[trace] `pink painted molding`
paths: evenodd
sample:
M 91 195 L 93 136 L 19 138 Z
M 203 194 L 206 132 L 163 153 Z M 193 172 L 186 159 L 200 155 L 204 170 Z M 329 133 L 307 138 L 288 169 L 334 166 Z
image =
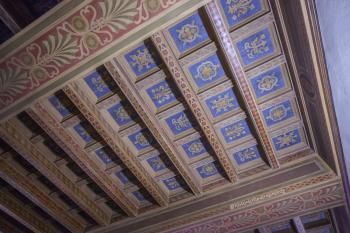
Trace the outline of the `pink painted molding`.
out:
M 64 72 L 91 58 L 95 55 L 107 50 L 109 45 L 117 43 L 124 36 L 132 30 L 142 27 L 145 23 L 170 7 L 184 0 L 92 0 L 80 5 L 79 9 L 70 14 L 58 19 L 59 23 L 47 27 L 46 32 L 37 38 L 27 41 L 26 45 L 20 47 L 6 56 L 1 58 L 0 65 L 0 111 L 3 111 L 23 99 L 43 85 L 54 79 L 58 79 Z

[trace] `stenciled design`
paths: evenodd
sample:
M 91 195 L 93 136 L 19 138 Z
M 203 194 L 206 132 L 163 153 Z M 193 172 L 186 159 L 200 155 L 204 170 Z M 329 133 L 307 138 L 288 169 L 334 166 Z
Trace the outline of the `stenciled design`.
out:
M 152 141 L 152 139 L 148 137 L 145 131 L 139 131 L 135 133 L 128 136 L 129 140 L 131 141 L 138 150 L 141 150 L 146 148 L 150 146 Z
M 99 148 L 101 149 L 97 149 L 95 152 L 97 155 L 102 161 L 102 162 L 106 164 L 106 165 L 112 163 L 112 161 L 113 161 L 111 156 L 110 153 L 107 148 Z
M 217 81 L 225 76 L 225 74 L 218 57 L 216 54 L 214 54 L 202 61 L 190 66 L 189 70 L 198 88 L 202 88 Z
M 248 65 L 261 59 L 275 52 L 275 50 L 271 36 L 268 28 L 266 28 L 262 30 L 241 41 L 238 42 L 237 45 L 239 52 L 245 65 Z
M 157 15 L 161 11 L 177 3 L 179 0 L 159 0 L 160 7 L 153 8 L 154 4 L 149 4 L 150 1 L 130 0 L 122 0 L 118 1 L 108 0 L 103 1 L 90 1 L 82 6 L 79 10 L 72 12 L 72 16 L 65 18 L 57 24 L 45 29 L 46 33 L 37 38 L 29 41 L 28 45 L 15 51 L 6 57 L 6 62 L 1 62 L 0 69 L 0 103 L 2 108 L 23 97 L 31 91 L 36 89 L 43 84 L 50 80 L 59 76 L 63 72 L 72 68 L 100 50 L 105 46 L 116 40 L 134 28 Z
M 150 97 L 152 101 L 157 108 L 160 108 L 166 106 L 166 105 L 174 102 L 175 100 L 176 102 L 176 98 L 169 85 L 166 81 L 163 81 L 145 90 Z
M 227 143 L 230 143 L 236 140 L 244 137 L 248 135 L 250 135 L 250 130 L 245 120 L 240 120 L 240 121 L 224 127 L 220 130 L 224 138 Z
M 144 43 L 139 46 L 131 51 L 125 54 L 125 58 L 129 64 L 136 76 L 139 77 L 145 74 L 153 69 L 157 67 L 157 63 L 158 59 L 156 59 L 155 55 L 149 50 L 150 46 L 146 46 Z
M 107 110 L 115 121 L 119 126 L 123 126 L 123 125 L 127 124 L 133 120 L 125 108 L 122 104 L 123 103 L 119 103 L 115 105 L 107 109 Z
M 163 182 L 168 189 L 170 190 L 174 190 L 181 187 L 181 186 L 177 179 L 175 178 L 177 177 L 171 177 L 173 178 L 165 179 L 164 178 Z
M 113 82 L 107 83 L 106 84 L 107 76 L 105 81 L 97 71 L 94 71 L 94 72 L 85 77 L 84 80 L 89 87 L 93 92 L 98 99 L 101 98 L 102 98 L 112 93 L 112 89 L 113 89 L 115 85 Z
M 163 160 L 158 156 L 154 156 L 154 157 L 149 158 L 146 160 L 151 167 L 155 172 L 157 172 L 166 168 L 167 167 Z
M 275 146 L 276 150 L 281 150 L 289 147 L 300 143 L 301 141 L 301 136 L 298 128 L 272 138 L 273 143 Z
M 204 145 L 201 138 L 191 141 L 186 143 L 182 145 L 182 147 L 186 153 L 189 158 L 192 158 L 202 154 L 206 152 L 207 150 Z
M 198 13 L 193 14 L 195 15 L 190 16 L 169 29 L 170 34 L 172 37 L 179 51 L 182 53 L 207 40 L 208 39 L 208 35 L 200 17 Z
M 209 163 L 196 168 L 196 169 L 202 178 L 204 179 L 217 174 L 218 172 L 217 165 L 213 162 L 214 163 Z
M 185 112 L 180 112 L 176 114 L 171 116 L 165 120 L 167 124 L 175 136 L 186 131 L 192 128 L 192 125 Z
M 281 92 L 281 90 L 286 89 L 286 85 L 281 66 L 277 66 L 249 80 L 253 88 L 256 97 L 258 99 L 269 96 L 278 94 L 278 91 Z
M 232 88 L 228 90 L 223 92 L 215 96 L 209 98 L 205 101 L 213 117 L 217 117 L 223 114 L 233 110 L 239 107 L 237 100 L 234 94 Z
M 240 165 L 256 159 L 260 157 L 259 151 L 258 150 L 256 146 L 253 146 L 239 151 L 233 154 L 233 156 L 238 165 Z
M 288 100 L 279 104 L 263 110 L 263 114 L 267 125 L 270 126 L 271 126 L 278 123 L 282 121 L 290 118 L 294 116 L 293 110 L 292 109 L 291 104 L 289 100 Z
M 60 98 L 54 95 L 54 96 L 49 97 L 48 99 L 52 106 L 59 112 L 62 117 L 67 117 L 71 115 L 72 115 L 72 111 L 73 111 L 71 103 L 68 98 L 63 98 L 65 97 Z
M 85 143 L 90 143 L 94 141 L 94 136 L 92 132 L 87 132 L 90 131 L 91 127 L 88 123 L 84 122 L 81 122 L 73 127 L 76 133 L 83 139 Z
M 221 4 L 223 8 L 226 18 L 230 27 L 232 27 L 251 17 L 252 17 L 258 13 L 261 12 L 262 8 L 261 1 L 259 0 L 221 0 Z

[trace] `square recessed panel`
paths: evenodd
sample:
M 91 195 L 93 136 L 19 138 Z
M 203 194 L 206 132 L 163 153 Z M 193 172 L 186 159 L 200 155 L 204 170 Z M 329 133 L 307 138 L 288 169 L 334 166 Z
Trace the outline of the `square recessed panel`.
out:
M 135 198 L 140 202 L 146 201 L 147 199 L 146 195 L 144 195 L 146 194 L 142 192 L 139 190 L 135 190 L 137 191 L 133 191 L 132 193 Z
M 121 127 L 129 124 L 133 122 L 133 118 L 135 118 L 136 114 L 129 108 L 128 108 L 126 103 L 122 102 L 120 102 L 112 106 L 107 109 L 108 112 L 117 124 Z
M 150 44 L 146 43 L 142 43 L 132 50 L 124 55 L 124 57 L 128 64 L 131 70 L 137 78 L 140 78 L 144 76 L 149 73 L 158 69 L 159 61 L 159 59 L 155 53 L 154 49 Z
M 50 103 L 58 112 L 63 118 L 66 118 L 73 115 L 74 108 L 72 105 L 72 104 L 68 98 L 69 97 L 63 96 L 61 98 L 58 96 L 54 95 L 48 98 L 48 99 Z
M 96 154 L 102 162 L 106 165 L 110 164 L 114 161 L 116 160 L 114 152 L 108 147 L 103 147 L 96 150 L 95 151 Z
M 130 183 L 131 179 L 132 176 L 131 176 L 130 172 L 124 169 L 125 170 L 122 170 L 115 172 L 115 175 L 122 184 L 126 185 Z
M 223 81 L 226 75 L 217 54 L 214 54 L 210 56 L 201 61 L 189 66 L 189 71 L 194 84 L 197 90 L 201 90 L 212 86 L 221 81 Z
M 286 65 L 280 65 L 276 67 L 275 67 L 264 72 L 250 79 L 250 83 L 254 92 L 254 94 L 258 102 L 274 97 L 282 93 L 290 88 L 289 79 L 285 66 Z
M 246 148 L 233 153 L 233 157 L 237 164 L 240 165 L 246 164 L 249 162 L 257 159 L 260 158 L 260 153 L 257 147 L 256 146 L 252 146 L 247 148 Z
M 178 136 L 186 133 L 192 130 L 193 128 L 193 126 L 191 122 L 188 117 L 187 113 L 185 111 L 181 111 L 165 119 L 165 121 L 168 127 L 172 133 L 173 135 Z
M 168 168 L 166 167 L 168 167 L 164 159 L 163 159 L 159 156 L 155 156 L 151 157 L 147 159 L 146 160 L 148 164 L 152 169 L 154 172 L 158 172 Z
M 303 138 L 302 133 L 300 130 L 300 128 L 296 128 L 280 134 L 273 137 L 272 136 L 272 141 L 275 149 L 277 150 L 275 151 L 281 151 L 297 145 L 303 142 Z
M 182 185 L 177 177 L 173 177 L 166 179 L 162 180 L 162 181 L 167 188 L 168 190 L 173 191 L 182 187 Z
M 290 100 L 287 100 L 282 102 L 265 109 L 262 112 L 266 125 L 269 127 L 273 126 L 281 122 L 291 118 L 295 116 L 295 115 L 292 104 Z
M 93 132 L 93 130 L 92 126 L 88 123 L 85 121 L 75 125 L 73 128 L 74 130 L 86 144 L 94 143 L 97 137 L 97 136 L 95 132 Z
M 196 171 L 197 171 L 201 178 L 206 179 L 208 178 L 219 174 L 221 170 L 221 168 L 215 160 L 214 162 L 212 162 L 202 165 L 198 167 L 196 167 Z
M 201 19 L 198 13 L 195 13 L 170 28 L 169 29 L 169 33 L 171 38 L 180 54 L 182 54 L 202 44 L 209 39 L 207 32 Z
M 182 147 L 188 157 L 188 158 L 192 159 L 198 156 L 208 153 L 209 148 L 208 147 L 209 144 L 201 137 L 201 138 L 196 139 L 182 144 Z
M 221 128 L 220 127 L 220 132 L 222 136 L 227 144 L 232 144 L 247 138 L 251 137 L 251 132 L 248 125 L 246 120 L 244 119 L 242 119 L 240 120 L 228 125 Z
M 274 39 L 270 28 L 267 27 L 237 42 L 236 45 L 237 48 L 242 61 L 245 66 L 249 66 L 273 55 L 280 49 L 276 48 L 276 44 Z
M 169 84 L 167 80 L 162 80 L 162 81 L 156 84 L 151 86 L 146 89 L 146 92 L 148 96 L 151 100 L 153 104 L 156 108 L 158 110 L 164 109 L 165 107 L 170 106 L 176 103 L 177 101 L 176 96 L 172 88 Z
M 108 73 L 106 76 L 102 77 L 101 76 L 97 71 L 94 71 L 94 72 L 85 77 L 84 80 L 96 97 L 97 99 L 101 99 L 113 94 L 113 90 L 116 86 L 115 82 L 108 77 Z
M 266 11 L 265 1 L 261 0 L 220 0 L 220 3 L 225 15 L 226 19 L 227 22 L 230 28 L 233 28 L 251 19 L 256 17 Z
M 228 89 L 211 97 L 205 100 L 206 107 L 209 109 L 211 114 L 213 118 L 216 118 L 224 115 L 232 111 L 238 110 L 240 108 L 236 97 L 234 93 L 232 88 Z
M 147 130 L 138 130 L 138 131 L 128 136 L 128 138 L 137 150 L 140 152 L 150 148 L 153 142 L 153 138 Z

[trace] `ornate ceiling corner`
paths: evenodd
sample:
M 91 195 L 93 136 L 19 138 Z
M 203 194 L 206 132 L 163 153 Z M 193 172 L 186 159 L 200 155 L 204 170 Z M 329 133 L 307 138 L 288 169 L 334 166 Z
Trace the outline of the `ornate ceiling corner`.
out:
M 24 206 L 23 203 L 18 200 L 10 193 L 4 188 L 0 188 L 0 206 L 1 210 L 11 216 L 34 232 L 58 233 L 59 231 L 54 228 L 48 224 L 46 220 L 37 214 L 27 206 Z
M 0 134 L 2 139 L 4 140 L 34 166 L 43 174 L 50 178 L 51 181 L 59 187 L 81 206 L 81 208 L 85 210 L 93 216 L 96 221 L 103 225 L 108 224 L 109 220 L 109 216 L 92 201 L 77 187 L 63 173 L 36 148 L 23 134 L 18 132 L 16 127 L 13 124 L 13 119 L 2 123 L 0 127 Z
M 47 209 L 49 214 L 54 218 L 58 220 L 63 225 L 73 232 L 84 232 L 86 227 L 73 216 L 71 214 L 67 213 L 65 209 L 57 203 L 48 195 L 39 189 L 35 183 L 31 180 L 17 168 L 17 170 L 15 166 L 12 161 L 12 156 L 11 152 L 7 152 L 8 154 L 1 155 L 0 162 L 0 177 L 17 189 L 19 190 L 30 199 L 39 206 L 44 209 Z

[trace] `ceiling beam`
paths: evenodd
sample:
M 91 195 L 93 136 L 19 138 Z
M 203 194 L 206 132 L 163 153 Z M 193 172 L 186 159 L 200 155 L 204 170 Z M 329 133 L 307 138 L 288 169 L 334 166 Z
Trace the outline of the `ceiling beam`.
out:
M 37 214 L 27 205 L 23 205 L 23 203 L 17 199 L 5 188 L 0 188 L 0 209 L 21 223 L 34 232 L 39 233 L 58 233 L 59 231 L 54 228 L 49 224 L 48 225 L 47 219 L 43 218 Z
M 231 182 L 237 182 L 237 174 L 226 152 L 217 135 L 213 126 L 210 122 L 208 117 L 201 105 L 197 95 L 191 87 L 189 80 L 185 75 L 174 53 L 171 49 L 169 44 L 161 32 L 156 32 L 158 33 L 153 34 L 151 38 L 160 55 L 162 59 L 176 83 L 178 88 L 182 94 L 186 98 L 184 98 L 192 112 L 208 141 L 219 160 L 227 176 Z
M 117 64 L 115 66 L 113 61 L 105 63 L 106 68 L 118 85 L 126 97 L 132 105 L 137 113 L 141 118 L 147 127 L 175 166 L 185 181 L 192 191 L 196 194 L 201 194 L 201 188 L 199 184 L 194 182 L 194 179 L 191 174 L 182 163 L 178 158 L 180 158 L 178 152 L 175 148 L 174 144 L 168 138 L 160 133 L 164 131 L 162 125 L 154 123 L 159 121 L 151 110 L 144 101 L 144 99 L 134 85 L 130 82 L 131 78 L 127 76 L 126 72 L 124 72 L 119 68 Z
M 274 151 L 267 132 L 263 124 L 263 120 L 258 111 L 258 105 L 254 100 L 253 95 L 249 87 L 248 80 L 246 76 L 242 66 L 239 60 L 228 31 L 226 27 L 222 16 L 216 2 L 212 1 L 205 6 L 205 9 L 209 17 L 216 33 L 213 34 L 217 36 L 218 45 L 221 49 L 225 57 L 228 62 L 229 68 L 231 72 L 236 79 L 234 82 L 238 84 L 246 106 L 248 107 L 251 118 L 254 120 L 259 136 L 267 158 L 271 167 L 274 168 L 278 168 L 280 165 L 276 155 Z
M 21 224 L 17 221 L 14 223 L 11 222 L 14 221 L 12 217 L 6 215 L 6 219 L 3 215 L 5 214 L 0 214 L 0 232 L 3 233 L 26 233 L 24 229 L 23 230 L 23 225 Z
M 94 202 L 83 192 L 60 170 L 56 166 L 56 165 L 46 158 L 45 154 L 44 154 L 33 145 L 31 141 L 26 138 L 21 132 L 19 132 L 15 125 L 14 118 L 0 124 L 0 137 L 10 145 L 15 150 L 20 154 L 38 170 L 50 180 L 54 184 L 70 197 L 74 201 L 85 211 L 98 223 L 102 225 L 106 225 L 109 223 L 110 217 Z
M 295 227 L 297 231 L 297 233 L 306 233 L 306 231 L 300 217 L 298 215 L 296 218 L 295 216 L 292 220 Z
M 43 209 L 44 209 L 55 219 L 63 225 L 68 229 L 73 232 L 84 232 L 85 226 L 78 221 L 63 208 L 58 204 L 48 195 L 39 189 L 36 184 L 12 164 L 14 163 L 11 159 L 13 153 L 9 152 L 0 157 L 0 177 L 24 195 Z

